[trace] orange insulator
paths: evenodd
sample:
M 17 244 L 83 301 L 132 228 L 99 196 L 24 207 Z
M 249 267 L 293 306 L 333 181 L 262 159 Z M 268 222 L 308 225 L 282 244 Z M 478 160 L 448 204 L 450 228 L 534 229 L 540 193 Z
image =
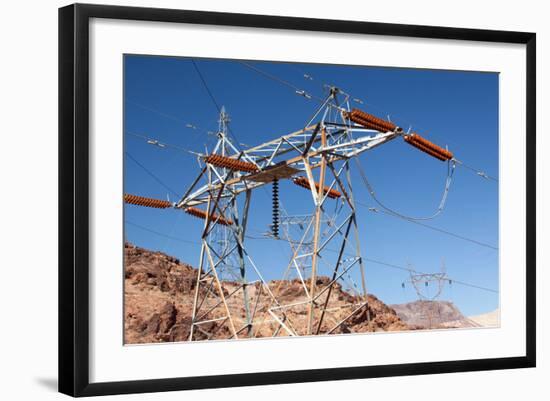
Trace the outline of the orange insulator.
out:
M 146 207 L 157 208 L 161 209 L 166 208 L 172 207 L 172 204 L 168 201 L 149 198 L 128 194 L 124 194 L 124 201 L 125 203 L 137 205 Z
M 382 128 L 386 131 L 392 131 L 396 129 L 396 125 L 388 121 L 379 118 L 375 116 L 362 111 L 357 109 L 353 109 L 351 113 L 352 118 L 364 121 L 373 125 L 378 126 Z
M 206 211 L 193 207 L 189 207 L 185 209 L 185 212 L 191 215 L 199 218 L 206 219 L 208 215 Z M 213 212 L 210 216 L 210 221 L 215 221 L 220 224 L 225 226 L 232 225 L 233 223 L 230 219 L 226 219 L 214 213 Z
M 439 153 L 435 152 L 419 143 L 411 141 L 406 137 L 405 136 L 405 141 L 411 145 L 435 158 L 436 158 L 442 161 L 448 160 Z
M 205 157 L 204 159 L 206 163 L 213 165 L 217 167 L 246 172 L 254 172 L 258 171 L 258 167 L 252 163 L 239 160 L 229 157 L 216 154 L 212 154 Z
M 453 153 L 439 146 L 424 138 L 417 134 L 413 134 L 414 136 L 414 140 L 415 140 L 419 143 L 429 148 L 435 152 L 437 152 L 447 159 L 449 159 L 453 158 Z
M 374 129 L 383 132 L 394 131 L 399 128 L 391 122 L 377 117 L 373 115 L 369 114 L 358 109 L 353 109 L 350 113 L 345 113 L 345 117 L 352 121 L 365 127 L 370 129 Z
M 453 158 L 453 153 L 437 145 L 415 133 L 404 136 L 404 140 L 411 145 L 440 160 L 443 161 L 449 160 Z
M 330 188 L 326 186 L 324 186 L 323 191 L 323 193 L 327 195 L 329 198 L 334 199 L 339 198 L 343 195 L 338 191 Z M 306 177 L 297 177 L 293 179 L 293 182 L 297 185 L 307 189 L 311 189 L 311 187 L 309 181 Z M 315 188 L 318 193 L 320 185 L 317 183 L 315 183 Z
M 387 132 L 388 130 L 376 124 L 371 123 L 365 120 L 355 117 L 349 119 L 357 124 L 361 125 L 366 128 L 376 130 L 380 132 Z

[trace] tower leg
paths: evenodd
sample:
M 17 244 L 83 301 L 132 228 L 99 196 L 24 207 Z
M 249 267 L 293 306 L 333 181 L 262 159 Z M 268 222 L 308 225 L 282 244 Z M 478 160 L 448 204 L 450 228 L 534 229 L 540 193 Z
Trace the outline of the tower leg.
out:
M 194 333 L 196 320 L 199 307 L 199 296 L 202 279 L 203 268 L 204 264 L 205 252 L 205 246 L 204 242 L 202 242 L 199 262 L 199 266 L 197 270 L 197 280 L 195 284 L 195 289 L 193 305 L 192 316 L 189 338 L 189 341 L 193 341 L 193 337 Z M 211 201 L 211 196 L 209 196 L 207 204 L 207 210 L 209 210 Z M 208 224 L 208 218 L 205 222 L 205 231 Z
M 251 195 L 251 190 L 247 190 L 246 193 L 244 209 L 242 218 L 242 222 L 238 220 L 238 210 L 235 197 L 233 200 L 233 207 L 235 218 L 235 222 L 240 222 L 236 234 L 238 236 L 237 243 L 237 249 L 241 282 L 243 294 L 243 298 L 245 313 L 245 318 L 246 332 L 249 337 L 252 337 L 253 333 L 253 324 L 249 304 L 249 299 L 247 286 L 248 286 L 246 275 L 245 258 L 243 245 L 248 217 L 248 213 Z
M 197 270 L 197 279 L 195 285 L 195 289 L 193 305 L 191 325 L 190 330 L 189 337 L 189 341 L 193 341 L 193 338 L 195 326 L 195 320 L 197 316 L 199 299 L 199 292 L 201 284 L 203 270 L 205 245 L 203 243 L 201 246 L 200 259 L 199 266 Z
M 354 228 L 354 232 L 356 248 L 356 255 L 359 259 L 360 270 L 361 276 L 361 282 L 363 295 L 365 303 L 367 300 L 367 291 L 365 271 L 363 260 L 361 253 L 360 241 L 356 213 L 356 206 L 353 194 L 349 164 L 346 164 L 346 177 L 347 185 L 349 189 L 349 199 L 352 205 L 353 211 L 352 209 L 353 217 L 352 217 Z M 369 318 L 370 321 L 370 315 Z
M 315 297 L 317 274 L 317 268 L 319 248 L 319 243 L 321 220 L 323 209 L 323 202 L 326 198 L 323 191 L 324 187 L 326 168 L 326 155 L 323 154 L 321 160 L 319 183 L 319 188 L 317 192 L 316 201 L 313 247 L 310 286 L 310 299 L 307 322 L 307 336 L 312 334 L 314 314 L 315 304 Z M 321 138 L 322 146 L 326 146 L 326 132 L 324 128 L 321 131 Z M 308 160 L 305 167 L 308 171 L 308 175 L 311 175 L 311 168 Z M 315 191 L 315 186 L 313 184 L 312 191 Z

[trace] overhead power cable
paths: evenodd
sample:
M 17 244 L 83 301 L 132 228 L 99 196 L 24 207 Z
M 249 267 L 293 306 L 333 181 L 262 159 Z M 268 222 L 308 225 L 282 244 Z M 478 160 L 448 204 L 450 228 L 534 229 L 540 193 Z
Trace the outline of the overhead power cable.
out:
M 194 124 L 181 118 L 165 112 L 156 109 L 142 104 L 129 99 L 125 99 L 126 102 L 153 113 L 171 120 L 185 124 L 186 127 L 195 130 L 199 128 Z
M 125 220 L 125 224 L 127 224 L 162 237 L 177 241 L 178 241 L 195 245 L 200 245 L 200 243 L 198 242 L 186 240 L 178 237 L 171 236 L 155 230 L 137 224 L 128 220 Z M 427 274 L 427 273 L 414 269 L 370 258 L 363 257 L 362 260 L 379 265 L 403 271 L 410 272 L 417 274 Z M 493 293 L 497 293 L 500 292 L 494 289 L 454 279 L 449 277 L 448 279 L 453 283 Z M 265 239 L 272 239 L 280 241 L 285 241 L 280 238 L 262 238 Z M 254 239 L 263 239 L 259 237 L 247 236 L 247 238 Z M 339 251 L 327 248 L 328 251 L 338 253 Z M 355 256 L 350 254 L 345 253 L 346 256 Z
M 388 267 L 418 274 L 428 274 L 423 272 L 410 268 L 389 263 L 377 260 L 368 258 L 363 258 L 363 260 Z M 499 291 L 489 288 L 469 283 L 451 278 L 446 278 L 453 283 L 459 284 L 465 286 L 482 290 L 494 293 L 498 293 Z
M 125 224 L 126 224 L 130 225 L 147 232 L 152 233 L 158 236 L 159 236 L 176 241 L 196 245 L 200 245 L 200 243 L 199 242 L 191 241 L 176 237 L 159 232 L 143 226 L 137 224 L 127 220 L 125 220 Z
M 197 245 L 201 245 L 201 243 L 196 241 L 192 241 L 166 234 L 152 229 L 135 223 L 128 220 L 124 220 L 125 224 L 127 224 L 147 232 L 154 234 L 158 236 L 177 241 L 190 244 Z M 249 235 L 245 235 L 245 238 L 256 240 L 270 240 L 274 238 L 262 237 L 258 237 Z
M 436 227 L 423 223 L 419 221 L 411 220 L 395 214 L 387 212 L 384 210 L 379 210 L 359 201 L 355 201 L 359 205 L 368 208 L 372 212 L 378 213 L 379 212 L 394 217 L 399 218 L 407 222 L 413 223 L 437 232 L 439 232 L 453 237 L 465 241 L 481 246 L 495 250 L 498 250 L 499 248 L 493 245 L 470 238 L 451 232 L 447 230 Z
M 126 102 L 134 105 L 140 108 L 156 114 L 171 120 L 185 124 L 189 123 L 188 122 L 181 118 L 175 116 L 168 113 L 166 113 L 142 104 L 129 99 L 125 99 Z
M 194 59 L 190 59 L 202 83 L 210 98 L 214 104 L 218 112 L 220 112 L 221 108 L 209 88 L 204 77 L 198 67 Z
M 194 59 L 190 59 L 205 89 L 213 103 L 219 113 L 221 113 L 221 109 L 220 105 L 216 100 L 213 94 L 208 85 L 204 76 L 201 72 L 197 64 Z M 227 129 L 230 134 L 236 142 L 237 145 L 241 143 L 228 125 Z
M 146 167 L 142 164 L 136 159 L 127 151 L 125 151 L 126 156 L 129 158 L 142 169 L 150 176 L 162 186 L 169 191 L 178 198 L 180 195 L 166 184 L 159 178 Z
M 272 74 L 264 71 L 244 61 L 236 61 L 236 62 L 265 77 L 269 79 L 279 83 L 292 89 L 295 93 L 304 97 L 307 99 L 315 99 L 321 102 L 324 102 L 324 99 L 309 93 L 295 85 Z
M 165 148 L 165 147 L 174 149 L 179 151 L 187 155 L 192 155 L 196 156 L 200 154 L 199 153 L 180 147 L 176 145 L 170 144 L 163 141 L 160 141 L 154 138 L 134 133 L 135 132 L 126 131 L 126 134 L 131 136 L 145 140 L 149 144 L 154 145 L 160 148 Z
M 386 206 L 378 199 L 372 186 L 368 180 L 364 171 L 358 158 L 356 157 L 355 159 L 361 178 L 371 197 L 379 206 L 387 212 L 401 218 L 412 221 L 427 220 L 431 220 L 441 214 L 444 209 L 451 184 L 455 168 L 455 164 L 451 161 L 448 162 L 447 169 L 447 175 L 443 192 L 438 208 L 435 213 L 430 216 L 424 217 L 413 217 L 404 215 Z
M 498 179 L 494 177 L 487 174 L 483 171 L 470 166 L 459 160 L 456 160 L 457 164 L 471 171 L 476 173 L 479 176 L 488 180 L 491 180 L 496 182 L 500 181 Z
M 202 135 L 206 134 L 207 138 L 213 134 L 209 131 L 206 131 L 200 127 L 181 118 L 168 113 L 166 113 L 134 101 L 129 99 L 125 99 L 125 102 L 132 104 L 138 107 L 148 111 L 157 115 L 173 121 L 184 124 L 185 128 L 189 129 L 197 135 Z

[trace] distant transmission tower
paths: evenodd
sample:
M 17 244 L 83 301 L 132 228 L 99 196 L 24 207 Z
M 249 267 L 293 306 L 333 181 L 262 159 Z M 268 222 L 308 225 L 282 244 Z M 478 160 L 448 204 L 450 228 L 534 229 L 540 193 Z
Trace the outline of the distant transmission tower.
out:
M 443 291 L 445 284 L 451 284 L 452 282 L 446 274 L 446 268 L 444 260 L 441 261 L 440 272 L 434 273 L 417 273 L 411 268 L 409 269 L 410 277 L 409 283 L 411 283 L 417 294 L 418 298 L 422 305 L 425 319 L 428 323 L 427 328 L 430 329 L 434 328 L 434 314 L 435 316 L 434 304 L 437 308 L 437 313 L 440 314 L 440 305 L 435 301 L 438 301 Z M 434 292 L 430 294 L 430 288 L 435 288 Z M 405 283 L 403 283 L 404 288 Z

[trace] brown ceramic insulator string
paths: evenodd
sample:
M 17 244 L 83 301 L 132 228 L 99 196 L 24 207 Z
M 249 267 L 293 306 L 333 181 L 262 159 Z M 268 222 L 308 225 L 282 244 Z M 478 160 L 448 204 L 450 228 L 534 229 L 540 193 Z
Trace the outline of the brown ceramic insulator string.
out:
M 437 145 L 415 133 L 411 133 L 413 134 L 405 135 L 404 138 L 405 142 L 430 155 L 442 161 L 452 160 L 453 156 L 453 153 Z
M 208 215 L 206 211 L 193 207 L 189 207 L 185 209 L 185 212 L 195 217 L 206 219 Z M 232 220 L 228 219 L 225 218 L 214 213 L 213 212 L 210 216 L 210 220 L 211 220 L 225 226 L 228 226 L 233 224 Z
M 354 122 L 367 128 L 377 130 L 381 132 L 385 132 L 394 131 L 399 128 L 394 124 L 389 121 L 382 119 L 368 113 L 362 111 L 358 109 L 353 109 L 350 113 L 345 113 L 345 117 Z
M 329 198 L 334 199 L 340 198 L 342 195 L 340 192 L 334 189 L 329 188 L 328 186 L 324 186 L 323 191 L 323 193 L 329 197 Z M 293 179 L 294 184 L 307 189 L 311 189 L 311 187 L 309 181 L 306 177 L 298 177 Z M 319 184 L 315 182 L 315 188 L 318 192 L 319 190 Z
M 204 158 L 206 163 L 213 165 L 217 167 L 246 172 L 254 172 L 258 171 L 258 167 L 252 163 L 234 159 L 229 157 L 216 154 L 212 154 Z
M 172 203 L 168 201 L 151 198 L 144 197 L 130 194 L 124 194 L 124 202 L 130 204 L 147 207 L 154 208 L 163 209 L 172 207 Z

